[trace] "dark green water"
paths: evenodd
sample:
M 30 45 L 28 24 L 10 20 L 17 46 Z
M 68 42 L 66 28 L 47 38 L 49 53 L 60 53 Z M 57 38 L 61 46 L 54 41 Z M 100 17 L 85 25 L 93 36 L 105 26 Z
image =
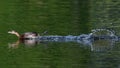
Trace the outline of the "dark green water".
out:
M 84 0 L 86 1 L 80 0 L 45 0 L 3 0 L 5 1 L 0 1 L 0 28 L 0 68 L 119 68 L 120 66 L 120 54 L 120 50 L 119 43 L 115 43 L 113 47 L 110 49 L 102 51 L 91 50 L 90 46 L 84 45 L 77 43 L 70 42 L 68 43 L 62 43 L 58 42 L 52 43 L 51 42 L 47 43 L 41 43 L 37 45 L 30 47 L 22 43 L 21 43 L 14 48 L 10 48 L 9 44 L 17 41 L 17 40 L 16 36 L 6 33 L 10 30 L 15 30 L 21 33 L 23 33 L 29 31 L 35 31 L 39 33 L 40 34 L 45 31 L 49 32 L 45 35 L 69 35 L 69 34 L 73 35 L 77 35 L 90 32 L 91 28 L 97 28 L 97 27 L 101 28 L 102 24 L 96 25 L 98 26 L 92 25 L 95 24 L 99 24 L 95 22 L 99 20 L 97 20 L 95 16 L 95 19 L 93 13 L 91 13 L 91 9 L 96 9 L 96 7 L 92 6 L 91 8 L 91 3 L 97 3 L 93 0 Z M 92 44 L 94 47 L 99 48 L 100 44 L 102 46 L 107 46 L 109 49 L 109 42 L 107 43 L 96 42 Z

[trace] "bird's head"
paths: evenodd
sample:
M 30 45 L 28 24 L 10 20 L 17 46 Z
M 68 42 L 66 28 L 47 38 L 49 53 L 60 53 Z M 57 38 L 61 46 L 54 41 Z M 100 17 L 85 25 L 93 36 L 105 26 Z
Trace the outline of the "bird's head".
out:
M 8 33 L 16 35 L 18 37 L 20 37 L 19 33 L 13 30 L 12 31 L 8 31 Z
M 17 32 L 13 30 L 12 31 L 8 31 L 8 33 L 12 34 L 16 34 Z

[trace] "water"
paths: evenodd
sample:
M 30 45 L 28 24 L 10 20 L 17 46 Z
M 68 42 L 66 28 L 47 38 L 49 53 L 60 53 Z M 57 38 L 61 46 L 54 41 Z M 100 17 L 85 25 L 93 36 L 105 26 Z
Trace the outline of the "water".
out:
M 98 48 L 102 47 L 104 48 L 100 48 L 106 51 L 95 51 L 97 50 L 91 51 L 90 47 L 82 45 L 83 44 L 71 43 L 61 43 L 61 42 L 55 43 L 48 43 L 46 44 L 42 43 L 33 47 L 29 47 L 26 45 L 22 44 L 21 43 L 17 49 L 12 48 L 8 49 L 6 45 L 3 50 L 1 47 L 1 56 L 2 58 L 0 60 L 3 61 L 7 61 L 5 62 L 1 62 L 2 65 L 7 64 L 7 65 L 3 67 L 8 67 L 39 67 L 59 67 L 64 68 L 69 67 L 67 68 L 78 67 L 83 67 L 88 68 L 92 66 L 92 67 L 97 68 L 104 68 L 109 67 L 113 68 L 115 67 L 119 68 L 119 55 L 120 55 L 118 51 L 120 49 L 118 44 L 114 45 L 111 49 L 111 46 L 107 45 L 98 47 Z M 108 50 L 103 47 L 107 46 Z M 94 45 L 95 46 L 96 46 L 95 42 Z M 98 44 L 97 46 L 99 46 Z M 113 62 L 114 60 L 114 64 Z M 2 57 L 3 56 L 5 57 Z M 6 58 L 7 57 L 9 58 Z
M 112 36 L 116 36 L 110 31 L 105 29 L 97 29 L 92 33 L 86 34 L 82 34 L 78 36 L 71 36 L 73 35 L 63 36 L 52 35 L 46 36 L 42 36 L 36 39 L 27 39 L 23 41 L 25 42 L 20 43 L 20 41 L 18 41 L 14 43 L 8 44 L 8 48 L 9 56 L 13 58 L 16 66 L 20 65 L 20 67 L 25 66 L 30 67 L 26 65 L 29 65 L 35 67 L 52 67 L 69 68 L 76 67 L 81 68 L 79 67 L 90 68 L 88 67 L 97 68 L 115 68 L 113 67 L 119 68 L 119 49 L 120 49 L 118 39 L 115 37 Z M 106 38 L 101 39 L 101 38 L 93 40 L 94 39 L 93 35 L 95 35 L 96 37 L 95 31 L 97 34 L 97 30 L 99 32 L 104 31 L 102 30 L 109 31 L 107 32 L 105 33 L 109 34 L 109 37 L 113 37 L 114 38 L 107 38 L 104 36 Z M 9 63 L 10 65 L 10 66 L 14 66 L 14 63 L 11 65 L 13 63 Z M 18 61 L 16 61 L 16 59 L 20 60 Z M 111 32 L 111 34 L 108 33 L 108 32 Z M 15 55 L 15 56 L 13 55 L 14 53 Z M 21 60 L 18 59 L 23 59 Z M 25 61 L 24 59 L 25 57 Z M 12 61 L 9 62 L 12 62 L 13 60 Z M 23 62 L 24 60 L 24 64 Z M 114 60 L 114 64 L 113 62 Z M 20 63 L 21 62 L 23 63 Z
M 48 67 L 53 68 L 59 67 L 64 68 L 71 68 L 76 67 L 81 68 L 112 68 L 114 67 L 119 68 L 119 48 L 120 50 L 118 39 L 116 41 L 116 38 L 106 38 L 102 39 L 100 38 L 96 40 L 92 40 L 95 39 L 93 37 L 92 35 L 92 39 L 90 38 L 92 34 L 93 35 L 96 35 L 95 32 L 97 33 L 98 30 L 104 30 L 109 31 L 105 29 L 96 29 L 94 33 L 93 31 L 94 34 L 91 33 L 87 34 L 82 34 L 78 36 L 74 36 L 70 35 L 66 36 L 58 36 L 54 35 L 46 36 L 38 37 L 41 39 L 27 39 L 22 42 L 18 41 L 13 43 L 10 43 L 6 46 L 5 47 L 1 54 L 5 54 L 3 58 L 2 57 L 2 61 L 5 60 L 3 61 L 7 60 L 6 62 L 2 62 L 2 64 L 6 64 L 7 62 L 7 66 L 14 67 L 39 67 L 44 68 Z M 116 36 L 110 30 L 111 34 L 110 33 L 109 36 L 110 37 Z M 89 44 L 87 44 L 87 41 L 89 41 Z M 6 59 L 5 57 L 10 57 Z M 78 39 L 75 38 L 78 37 Z M 107 31 L 106 33 L 108 33 Z M 113 62 L 114 60 L 114 64 Z
M 119 44 L 120 46 L 119 38 L 120 32 L 119 23 L 120 19 L 119 10 L 119 0 L 87 0 L 55 0 L 7 0 L 3 1 L 0 1 L 0 28 L 1 26 L 0 33 L 0 68 L 120 68 L 120 49 Z M 15 30 L 19 32 L 19 33 L 23 33 L 29 31 L 35 31 L 39 33 L 41 35 L 44 31 L 48 31 L 49 32 L 45 35 L 42 36 L 46 37 L 53 37 L 55 38 L 51 40 L 51 38 L 42 41 L 38 40 L 29 40 L 19 41 L 16 36 L 11 35 L 7 33 L 10 30 Z M 97 29 L 92 31 L 91 33 L 91 29 Z M 106 30 L 106 29 L 110 29 L 111 30 Z M 63 37 L 63 39 L 60 38 Z

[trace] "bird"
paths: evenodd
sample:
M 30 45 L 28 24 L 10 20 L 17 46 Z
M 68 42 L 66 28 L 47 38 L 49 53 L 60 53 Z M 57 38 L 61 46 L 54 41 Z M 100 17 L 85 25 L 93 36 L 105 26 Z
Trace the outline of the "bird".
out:
M 12 31 L 8 31 L 8 33 L 16 35 L 20 40 L 26 39 L 30 40 L 28 39 L 34 39 L 38 37 L 40 35 L 36 32 L 26 32 L 22 34 L 20 34 L 17 32 L 13 30 Z

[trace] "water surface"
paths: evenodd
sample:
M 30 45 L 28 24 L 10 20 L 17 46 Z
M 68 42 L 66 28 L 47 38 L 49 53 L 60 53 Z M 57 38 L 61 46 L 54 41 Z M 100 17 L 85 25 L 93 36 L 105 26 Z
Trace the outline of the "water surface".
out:
M 83 44 L 82 43 L 72 42 L 43 42 L 36 45 L 27 45 L 24 43 L 20 43 L 17 45 L 15 44 L 17 41 L 17 37 L 12 35 L 9 35 L 7 32 L 10 30 L 15 30 L 21 33 L 23 33 L 29 31 L 35 31 L 39 33 L 40 34 L 45 31 L 49 32 L 45 35 L 59 35 L 63 36 L 68 35 L 73 35 L 88 34 L 92 28 L 109 28 L 114 30 L 119 33 L 116 34 L 120 36 L 119 29 L 119 20 L 120 16 L 118 12 L 119 12 L 119 7 L 116 7 L 119 5 L 119 1 L 115 0 L 107 0 L 103 1 L 93 0 L 63 0 L 45 0 L 47 1 L 41 0 L 6 0 L 4 1 L 0 1 L 0 28 L 1 26 L 0 33 L 0 67 L 3 68 L 120 68 L 120 46 L 119 48 L 120 43 L 118 42 L 112 42 L 109 40 L 98 40 L 92 43 L 92 46 Z M 16 46 L 8 46 L 14 43 Z

